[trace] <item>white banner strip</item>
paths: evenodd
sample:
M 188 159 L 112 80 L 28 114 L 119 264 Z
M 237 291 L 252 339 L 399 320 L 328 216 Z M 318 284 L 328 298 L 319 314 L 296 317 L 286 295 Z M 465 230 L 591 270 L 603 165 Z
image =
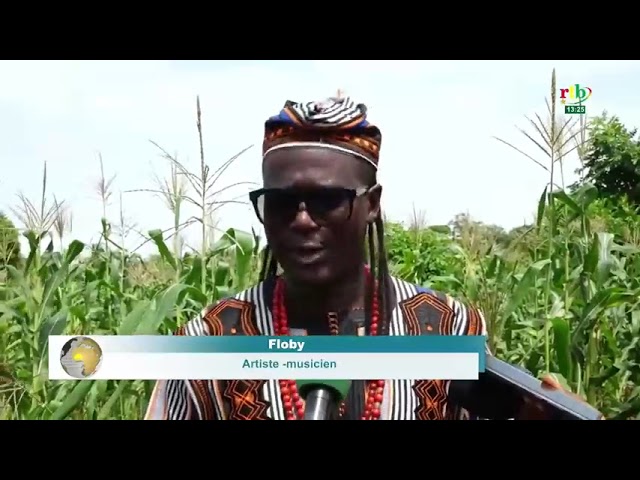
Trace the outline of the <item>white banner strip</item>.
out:
M 49 365 L 49 379 L 54 380 L 86 379 L 91 380 L 143 380 L 198 379 L 220 380 L 225 379 L 348 379 L 352 380 L 381 379 L 441 379 L 445 380 L 478 379 L 479 367 L 479 357 L 477 353 L 301 353 L 260 353 L 256 354 L 236 353 L 113 353 L 105 354 L 92 375 L 85 377 L 80 364 L 66 362 L 64 369 L 60 360 L 51 355 Z

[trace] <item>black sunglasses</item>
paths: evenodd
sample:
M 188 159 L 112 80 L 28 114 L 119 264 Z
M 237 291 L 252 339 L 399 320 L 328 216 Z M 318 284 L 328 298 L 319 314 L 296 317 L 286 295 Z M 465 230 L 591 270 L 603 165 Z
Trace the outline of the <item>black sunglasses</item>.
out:
M 338 187 L 321 187 L 308 189 L 290 188 L 264 188 L 250 192 L 249 196 L 257 216 L 261 223 L 276 221 L 281 222 L 292 222 L 300 210 L 304 209 L 317 224 L 345 221 L 351 217 L 353 210 L 353 204 L 355 199 L 368 193 L 372 187 L 364 187 L 353 189 Z

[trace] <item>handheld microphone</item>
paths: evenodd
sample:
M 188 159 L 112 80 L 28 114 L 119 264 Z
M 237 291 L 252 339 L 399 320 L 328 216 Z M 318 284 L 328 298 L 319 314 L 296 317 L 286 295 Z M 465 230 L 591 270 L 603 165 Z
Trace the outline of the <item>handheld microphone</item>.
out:
M 516 418 L 522 407 L 526 398 L 542 404 L 551 420 L 602 420 L 602 414 L 591 406 L 572 397 L 561 391 L 547 389 L 542 386 L 542 382 L 534 377 L 528 371 L 488 355 L 485 362 L 485 372 L 479 374 L 479 380 L 453 380 L 450 385 L 448 397 L 451 403 L 463 408 L 472 414 L 487 419 L 500 420 Z
M 332 420 L 337 418 L 338 414 L 338 404 L 346 397 L 351 385 L 351 380 L 301 380 L 296 382 L 298 392 L 305 401 L 305 411 L 303 420 Z

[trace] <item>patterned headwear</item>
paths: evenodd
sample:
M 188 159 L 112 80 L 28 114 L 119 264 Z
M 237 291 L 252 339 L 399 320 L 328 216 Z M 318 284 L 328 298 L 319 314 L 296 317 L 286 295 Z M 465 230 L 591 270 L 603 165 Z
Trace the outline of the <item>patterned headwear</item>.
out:
M 319 102 L 296 103 L 288 100 L 279 114 L 268 119 L 265 124 L 265 134 L 263 144 L 263 158 L 276 149 L 306 146 L 313 146 L 327 148 L 351 154 L 367 162 L 377 169 L 381 143 L 381 134 L 378 128 L 367 122 L 367 107 L 362 104 L 356 104 L 348 98 L 332 98 Z

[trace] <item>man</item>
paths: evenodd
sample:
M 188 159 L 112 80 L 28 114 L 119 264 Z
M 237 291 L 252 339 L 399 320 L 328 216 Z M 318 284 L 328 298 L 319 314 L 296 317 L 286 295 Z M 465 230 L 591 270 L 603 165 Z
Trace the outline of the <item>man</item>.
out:
M 263 146 L 263 188 L 249 194 L 257 216 L 264 225 L 268 244 L 259 284 L 207 308 L 201 316 L 178 330 L 179 335 L 484 335 L 487 327 L 481 313 L 445 295 L 431 291 L 390 276 L 385 253 L 383 224 L 380 205 L 382 189 L 376 180 L 381 141 L 380 130 L 368 122 L 366 107 L 347 98 L 334 98 L 323 102 L 297 103 L 287 102 L 281 112 L 266 122 Z M 274 420 L 301 419 L 304 409 L 293 380 L 243 380 L 221 381 L 159 381 L 154 390 L 146 419 L 201 419 Z M 463 410 L 447 403 L 449 382 L 433 380 L 375 380 L 354 383 L 340 410 L 342 419 L 383 419 L 406 420 L 456 419 L 471 418 Z M 283 269 L 283 276 L 277 276 L 278 265 Z

